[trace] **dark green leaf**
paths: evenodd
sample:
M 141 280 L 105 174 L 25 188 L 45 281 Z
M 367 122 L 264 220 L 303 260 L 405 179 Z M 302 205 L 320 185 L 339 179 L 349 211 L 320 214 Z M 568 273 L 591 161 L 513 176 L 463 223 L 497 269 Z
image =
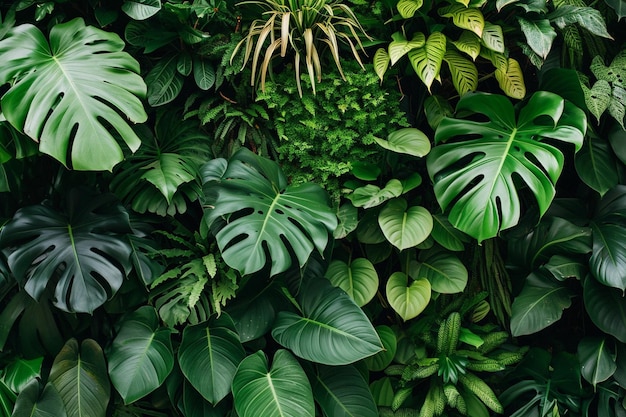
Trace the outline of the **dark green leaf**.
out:
M 130 17 L 136 20 L 144 20 L 158 13 L 161 8 L 161 0 L 125 0 L 121 7 L 124 12 Z
M 618 20 L 620 20 L 624 17 L 626 16 L 626 1 L 624 0 L 605 0 L 606 4 L 610 6 L 614 10 L 617 15 Z
M 313 379 L 312 387 L 315 399 L 320 405 L 325 415 L 335 417 L 378 417 L 379 414 L 367 384 L 357 369 L 353 366 L 329 366 L 319 365 Z
M 202 90 L 208 90 L 214 85 L 215 81 L 215 69 L 211 63 L 206 60 L 199 59 L 195 58 L 193 62 L 193 69 L 194 79 L 198 87 Z
M 584 297 L 585 308 L 594 324 L 600 328 L 604 332 L 614 336 L 622 343 L 626 343 L 626 299 L 618 289 L 613 288 L 603 285 L 591 276 L 587 276 L 584 283 L 584 289 L 583 293 Z
M 602 196 L 609 190 L 618 184 L 618 173 L 617 162 L 608 142 L 604 138 L 594 135 L 588 135 L 586 140 L 580 152 L 576 155 L 575 162 L 575 166 L 579 177 L 590 187 L 596 191 Z
M 412 263 L 409 269 L 409 275 L 414 279 L 426 278 L 430 283 L 432 290 L 442 293 L 449 294 L 462 292 L 466 287 L 468 279 L 468 271 L 460 260 L 454 255 L 444 251 L 436 252 L 428 252 L 417 262 Z
M 368 369 L 375 372 L 383 371 L 386 367 L 390 365 L 396 354 L 397 346 L 397 338 L 395 332 L 389 327 L 385 325 L 376 326 L 376 330 L 383 345 L 384 350 L 376 354 L 365 359 Z
M 544 59 L 546 59 L 552 48 L 552 44 L 557 35 L 555 30 L 552 27 L 548 19 L 529 20 L 518 16 L 518 21 L 528 44 L 532 50 Z
M 233 395 L 237 414 L 241 417 L 314 417 L 315 409 L 311 387 L 306 375 L 295 358 L 287 350 L 277 350 L 270 369 L 265 353 L 259 351 L 243 360 L 237 370 L 232 386 Z
M 300 291 L 298 298 L 302 313 L 300 315 L 286 311 L 279 312 L 272 331 L 272 335 L 277 342 L 293 351 L 297 356 L 319 363 L 331 365 L 349 364 L 379 352 L 382 348 L 380 339 L 366 315 L 343 290 L 332 286 L 327 279 L 310 279 Z
M 452 226 L 446 216 L 441 214 L 437 214 L 433 216 L 433 230 L 431 231 L 431 235 L 436 242 L 445 248 L 451 251 L 461 251 L 465 248 L 464 243 L 469 240 L 467 236 L 457 229 Z
M 158 388 L 163 382 L 174 366 L 174 356 L 170 338 L 171 330 L 159 327 L 158 317 L 153 307 L 144 306 L 133 313 L 125 319 L 113 342 L 110 352 L 107 356 L 109 373 L 113 384 L 124 400 L 125 404 L 132 403 Z
M 155 107 L 163 105 L 172 101 L 178 96 L 182 89 L 184 79 L 177 69 L 177 55 L 169 55 L 159 60 L 146 76 L 145 79 L 147 86 L 147 96 L 148 102 L 151 106 Z
M 595 35 L 609 39 L 613 39 L 608 32 L 606 26 L 605 22 L 600 11 L 592 7 L 567 5 L 561 5 L 551 13 L 547 15 L 547 18 L 554 22 L 558 27 L 562 28 L 570 24 L 576 23 L 583 27 Z
M 65 406 L 68 417 L 105 417 L 110 395 L 110 386 L 104 356 L 100 347 L 94 340 L 86 339 L 79 345 L 75 339 L 70 339 L 55 358 L 49 377 L 49 381 L 58 392 Z
M 579 342 L 577 351 L 579 360 L 581 365 L 581 373 L 584 378 L 596 388 L 597 384 L 606 380 L 613 375 L 617 368 L 614 355 L 608 345 L 607 339 L 595 337 L 586 337 Z
M 5 367 L 3 378 L 4 383 L 13 391 L 19 394 L 32 380 L 40 376 L 43 357 L 39 357 L 32 359 L 17 359 L 13 361 Z
M 49 383 L 41 390 L 39 380 L 33 379 L 24 389 L 17 398 L 13 412 L 12 417 L 67 417 L 67 415 L 63 401 L 54 385 Z
M 245 356 L 245 352 L 237 335 L 233 321 L 225 312 L 218 318 L 215 314 L 206 322 L 192 326 L 187 326 L 183 332 L 183 338 L 179 349 L 178 356 L 180 367 L 184 375 L 206 400 L 213 404 L 217 403 L 230 393 L 233 380 L 239 364 Z

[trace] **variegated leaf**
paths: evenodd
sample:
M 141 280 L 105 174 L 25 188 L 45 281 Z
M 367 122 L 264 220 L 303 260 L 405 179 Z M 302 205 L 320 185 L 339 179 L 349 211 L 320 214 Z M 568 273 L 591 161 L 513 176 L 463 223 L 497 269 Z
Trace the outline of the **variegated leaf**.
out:
M 462 57 L 461 55 L 454 51 L 447 51 L 444 57 L 444 59 L 448 65 L 452 76 L 452 80 L 455 88 L 460 95 L 476 90 L 478 82 L 478 72 L 476 66 L 470 61 Z
M 470 31 L 466 30 L 460 35 L 459 40 L 451 42 L 456 48 L 470 56 L 474 60 L 479 56 L 481 49 L 481 39 L 474 33 Z
M 532 50 L 544 59 L 547 57 L 552 47 L 552 44 L 557 35 L 555 31 L 552 27 L 548 19 L 528 20 L 524 18 L 518 17 L 518 21 L 528 44 Z
M 428 87 L 429 91 L 434 80 L 438 77 L 443 59 L 446 51 L 446 36 L 439 32 L 435 32 L 431 34 L 423 47 L 411 50 L 408 55 L 413 68 L 419 77 L 424 83 Z
M 410 18 L 414 16 L 415 12 L 421 8 L 423 4 L 423 0 L 400 0 L 397 5 L 397 8 L 401 16 L 406 19 Z
M 485 24 L 482 12 L 476 8 L 467 8 L 459 4 L 453 4 L 439 9 L 439 14 L 444 17 L 452 17 L 454 25 L 460 28 L 469 30 L 475 33 L 481 38 Z
M 504 37 L 502 32 L 502 28 L 498 25 L 493 24 L 488 22 L 485 22 L 483 31 L 482 35 L 482 39 L 486 47 L 497 52 L 503 53 L 505 49 L 504 41 Z
M 390 60 L 389 56 L 387 52 L 384 48 L 379 48 L 376 52 L 373 59 L 374 70 L 382 82 L 384 75 L 388 69 Z
M 596 118 L 599 124 L 601 115 L 606 111 L 611 100 L 611 87 L 607 80 L 600 80 L 595 83 L 591 89 L 583 85 L 581 86 L 585 97 L 585 102 L 589 110 Z
M 414 35 L 411 41 L 406 40 L 400 32 L 397 32 L 392 35 L 392 42 L 390 43 L 388 48 L 390 61 L 392 66 L 401 58 L 405 55 L 411 50 L 423 47 L 426 41 L 424 34 L 419 32 Z
M 526 90 L 522 71 L 518 62 L 512 58 L 508 58 L 508 68 L 504 71 L 498 68 L 495 72 L 495 76 L 501 89 L 510 97 L 518 99 L 523 99 L 526 94 Z
M 500 70 L 506 72 L 508 67 L 508 59 L 503 53 L 499 53 L 488 49 L 481 49 L 480 56 L 484 58 L 489 60 L 495 68 Z

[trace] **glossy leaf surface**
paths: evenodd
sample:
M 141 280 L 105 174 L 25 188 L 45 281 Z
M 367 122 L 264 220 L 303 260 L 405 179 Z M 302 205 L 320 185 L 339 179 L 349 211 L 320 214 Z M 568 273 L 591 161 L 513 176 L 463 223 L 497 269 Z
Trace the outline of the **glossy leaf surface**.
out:
M 312 388 L 315 399 L 320 405 L 323 411 L 326 416 L 341 417 L 379 417 L 378 411 L 366 382 L 359 371 L 354 366 L 346 365 L 347 366 L 334 367 L 319 365 L 312 379 Z
M 377 272 L 371 262 L 365 258 L 358 258 L 353 260 L 348 264 L 339 260 L 332 261 L 325 275 L 333 285 L 342 289 L 352 298 L 360 308 L 372 300 L 378 290 L 379 280 Z
M 427 306 L 430 301 L 431 295 L 431 289 L 430 282 L 425 278 L 414 280 L 410 278 L 405 274 L 401 272 L 395 272 L 389 277 L 386 287 L 386 296 L 391 306 L 405 321 L 418 316 Z

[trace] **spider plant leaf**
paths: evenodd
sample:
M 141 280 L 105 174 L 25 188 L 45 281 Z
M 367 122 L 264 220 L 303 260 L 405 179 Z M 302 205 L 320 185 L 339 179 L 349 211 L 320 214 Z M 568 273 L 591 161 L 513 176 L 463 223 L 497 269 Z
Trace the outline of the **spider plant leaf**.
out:
M 280 56 L 285 57 L 289 40 L 289 33 L 291 16 L 291 12 L 285 12 L 282 17 L 281 24 L 281 49 Z

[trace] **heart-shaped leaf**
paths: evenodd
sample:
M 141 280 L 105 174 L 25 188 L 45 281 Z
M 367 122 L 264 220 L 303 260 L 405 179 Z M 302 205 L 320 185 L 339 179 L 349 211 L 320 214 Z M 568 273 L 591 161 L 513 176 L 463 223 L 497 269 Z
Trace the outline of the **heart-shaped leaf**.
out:
M 386 286 L 386 295 L 390 305 L 405 321 L 418 316 L 427 306 L 430 301 L 431 295 L 431 289 L 430 282 L 425 278 L 413 280 L 409 283 L 409 277 L 405 274 L 401 272 L 395 272 L 390 277 Z
M 407 207 L 407 202 L 403 199 L 395 199 L 388 202 L 381 211 L 378 218 L 379 225 L 385 236 L 389 242 L 400 250 L 408 249 L 417 245 L 422 242 L 429 236 L 433 226 L 433 222 L 431 214 L 424 207 L 418 206 Z
M 351 365 L 329 367 L 331 366 L 318 365 L 316 374 L 311 377 L 314 396 L 326 416 L 341 417 L 378 417 L 379 413 L 368 386 L 358 369 Z
M 214 66 L 207 60 L 199 59 L 193 59 L 193 69 L 194 79 L 198 87 L 202 90 L 207 90 L 211 88 L 215 83 L 216 78 L 216 74 Z
M 118 290 L 131 267 L 130 259 L 131 249 L 123 234 L 131 232 L 128 215 L 111 195 L 94 196 L 76 189 L 68 195 L 69 217 L 55 211 L 45 205 L 29 206 L 18 210 L 11 221 L 4 226 L 0 234 L 0 247 L 17 246 L 8 256 L 8 264 L 15 277 L 35 300 L 39 300 L 51 280 L 56 280 L 54 304 L 60 309 L 70 312 L 91 312 L 102 304 Z
M 466 94 L 459 101 L 456 111 L 459 116 L 479 115 L 485 117 L 486 121 L 444 118 L 434 135 L 436 143 L 446 142 L 455 139 L 454 143 L 448 143 L 434 147 L 427 159 L 429 175 L 434 182 L 434 189 L 438 202 L 444 210 L 450 208 L 449 220 L 456 227 L 480 241 L 497 235 L 499 231 L 517 225 L 521 211 L 517 181 L 527 184 L 535 196 L 541 215 L 546 211 L 555 194 L 555 185 L 563 166 L 564 156 L 558 148 L 541 141 L 547 138 L 573 143 L 577 151 L 581 147 L 586 127 L 586 118 L 584 112 L 555 94 L 537 91 L 517 115 L 509 100 L 502 96 L 479 93 Z
M 195 389 L 210 403 L 215 404 L 221 400 L 230 393 L 232 382 L 238 366 L 245 356 L 245 352 L 235 329 L 233 321 L 225 312 L 218 317 L 214 314 L 207 322 L 185 327 L 178 355 L 178 359 L 182 372 Z
M 171 330 L 164 328 L 159 328 L 159 321 L 156 311 L 151 306 L 144 306 L 137 310 L 125 319 L 117 335 L 114 340 L 108 358 L 108 368 L 112 383 L 124 400 L 125 404 L 132 403 L 158 388 L 173 369 L 174 357 L 171 341 Z
M 608 5 L 614 10 L 617 15 L 618 20 L 620 20 L 624 17 L 626 17 L 626 1 L 624 0 L 605 0 L 606 4 Z
M 280 349 L 275 353 L 273 362 L 270 368 L 266 357 L 262 350 L 245 358 L 238 367 L 232 386 L 235 407 L 240 417 L 315 417 L 315 411 L 312 390 L 307 377 L 296 359 L 288 351 Z
M 415 128 L 404 128 L 395 131 L 389 134 L 386 141 L 375 137 L 376 142 L 382 147 L 397 153 L 402 153 L 418 157 L 422 157 L 428 154 L 431 148 L 430 141 L 428 137 L 421 131 Z
M 103 352 L 99 345 L 93 339 L 86 339 L 79 345 L 76 339 L 70 339 L 56 357 L 50 372 L 49 381 L 57 390 L 64 404 L 68 417 L 105 417 L 110 395 L 110 386 Z
M 332 286 L 327 279 L 311 279 L 301 288 L 298 298 L 301 310 L 301 315 L 286 311 L 279 312 L 272 331 L 272 335 L 277 342 L 293 351 L 298 356 L 314 362 L 330 365 L 338 365 L 349 364 L 379 352 L 382 348 L 381 341 L 366 315 L 343 290 Z
M 2 96 L 1 104 L 4 117 L 14 126 L 38 142 L 40 151 L 53 157 L 65 165 L 77 170 L 109 170 L 124 158 L 123 151 L 115 138 L 119 135 L 133 152 L 139 147 L 140 141 L 129 125 L 128 120 L 132 122 L 144 122 L 147 118 L 140 99 L 146 95 L 146 87 L 139 74 L 139 63 L 124 51 L 124 43 L 116 34 L 85 25 L 83 19 L 78 18 L 55 26 L 50 30 L 50 43 L 46 40 L 42 32 L 34 26 L 27 24 L 14 27 L 0 43 L 0 57 L 3 63 L 0 73 L 0 85 L 12 82 L 11 88 Z
M 254 273 L 262 269 L 269 261 L 271 265 L 270 276 L 286 271 L 292 264 L 292 252 L 301 268 L 307 261 L 313 249 L 322 254 L 337 224 L 337 219 L 330 205 L 328 194 L 317 185 L 310 183 L 287 187 L 287 180 L 276 163 L 258 156 L 243 147 L 231 158 L 225 171 L 219 181 L 209 180 L 204 184 L 206 209 L 204 218 L 209 228 L 215 224 L 214 233 L 223 258 L 228 265 L 244 274 Z M 215 222 L 223 216 L 228 216 L 229 222 Z
M 446 50 L 446 37 L 440 32 L 433 32 L 428 38 L 423 46 L 419 48 L 413 48 L 407 53 L 411 64 L 416 73 L 429 90 L 434 80 L 438 77 Z
M 583 293 L 585 308 L 594 324 L 603 331 L 613 336 L 623 343 L 626 343 L 626 299 L 621 292 L 617 289 L 603 285 L 596 280 L 593 276 L 587 276 L 584 282 Z
M 412 278 L 416 279 L 425 278 L 429 280 L 432 290 L 441 293 L 450 294 L 462 292 L 466 287 L 468 279 L 468 271 L 460 260 L 452 254 L 442 251 L 432 251 L 434 252 L 428 253 L 418 262 L 412 262 L 410 267 L 409 274 Z
M 608 345 L 608 341 L 604 338 L 594 337 L 586 337 L 578 343 L 577 355 L 581 365 L 581 373 L 584 378 L 596 388 L 597 384 L 606 380 L 614 374 L 617 368 L 614 355 Z
M 528 276 L 521 292 L 515 299 L 512 305 L 511 322 L 511 331 L 514 336 L 528 335 L 539 331 L 553 324 L 561 318 L 563 310 L 567 308 L 571 305 L 572 292 L 568 287 L 557 281 L 555 281 L 548 276 L 538 273 L 534 273 Z
M 331 262 L 325 275 L 333 285 L 342 289 L 352 298 L 359 307 L 363 306 L 373 299 L 378 289 L 379 282 L 378 275 L 375 268 L 369 260 L 364 258 L 358 258 L 351 261 L 349 264 L 339 260 L 335 260 Z

